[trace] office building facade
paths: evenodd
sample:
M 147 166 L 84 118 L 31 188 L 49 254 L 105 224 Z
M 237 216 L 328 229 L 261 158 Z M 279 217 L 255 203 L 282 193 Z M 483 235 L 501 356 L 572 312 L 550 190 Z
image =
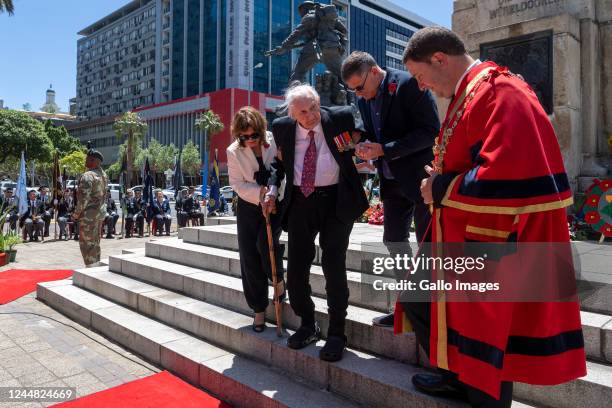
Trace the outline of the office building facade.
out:
M 235 98 L 224 104 L 232 108 L 222 108 L 226 130 L 219 136 L 220 146 L 229 142 L 229 122 L 237 100 L 257 106 L 272 119 L 270 108 L 284 91 L 298 52 L 294 51 L 280 56 L 265 57 L 263 52 L 281 44 L 300 22 L 298 7 L 304 0 L 136 0 L 80 32 L 87 36 L 79 40 L 79 64 L 77 84 L 77 114 L 94 120 L 119 114 L 135 107 L 150 125 L 147 140 L 152 138 L 182 146 L 187 140 L 202 137 L 193 131 L 193 124 L 198 112 L 216 108 L 209 102 L 220 95 Z M 318 0 L 322 3 L 335 5 L 349 32 L 349 46 L 346 53 L 356 49 L 370 52 L 382 66 L 401 68 L 401 55 L 410 35 L 420 28 L 432 23 L 386 0 Z M 311 71 L 310 79 L 325 68 L 321 64 Z M 93 55 L 101 47 L 103 51 Z

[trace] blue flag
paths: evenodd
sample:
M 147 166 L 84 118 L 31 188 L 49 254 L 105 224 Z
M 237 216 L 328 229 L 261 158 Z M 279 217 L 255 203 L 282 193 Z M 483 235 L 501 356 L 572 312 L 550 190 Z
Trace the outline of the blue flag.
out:
M 153 202 L 153 179 L 150 173 L 150 169 L 149 160 L 147 156 L 143 171 L 144 177 L 144 184 L 143 199 L 146 205 L 146 216 L 147 220 L 152 220 Z
M 16 196 L 18 200 L 18 211 L 20 216 L 26 212 L 28 208 L 27 198 L 26 175 L 26 170 L 24 154 L 22 150 L 21 156 L 20 167 L 16 191 Z
M 215 149 L 215 154 L 213 162 L 213 168 L 211 176 L 210 187 L 210 196 L 208 202 L 208 208 L 209 214 L 220 209 L 221 208 L 220 197 L 219 173 L 218 158 L 218 151 L 219 150 Z
M 175 198 L 178 198 L 179 194 L 179 192 L 183 184 L 183 174 L 181 164 L 181 158 L 182 152 L 183 151 L 179 150 L 179 153 L 176 159 L 174 169 L 174 188 Z

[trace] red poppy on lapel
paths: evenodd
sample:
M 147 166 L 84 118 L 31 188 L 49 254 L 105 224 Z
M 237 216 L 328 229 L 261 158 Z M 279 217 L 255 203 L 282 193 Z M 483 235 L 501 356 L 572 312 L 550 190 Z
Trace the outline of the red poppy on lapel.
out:
M 388 85 L 388 91 L 390 95 L 392 95 L 396 92 L 398 84 L 396 83 L 398 82 L 390 82 Z

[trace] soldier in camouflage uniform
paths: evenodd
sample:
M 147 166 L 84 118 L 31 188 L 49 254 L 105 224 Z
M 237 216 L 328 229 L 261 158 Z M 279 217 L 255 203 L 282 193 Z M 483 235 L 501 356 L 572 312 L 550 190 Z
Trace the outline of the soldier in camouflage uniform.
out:
M 108 181 L 107 176 L 101 167 L 103 160 L 102 154 L 96 150 L 90 149 L 87 154 L 86 160 L 85 164 L 88 170 L 81 177 L 78 184 L 77 195 L 77 204 L 73 214 L 73 218 L 79 221 L 79 243 L 84 262 L 87 267 L 96 266 L 100 259 L 100 233 L 101 224 L 105 217 L 106 213 L 106 206 L 105 199 Z

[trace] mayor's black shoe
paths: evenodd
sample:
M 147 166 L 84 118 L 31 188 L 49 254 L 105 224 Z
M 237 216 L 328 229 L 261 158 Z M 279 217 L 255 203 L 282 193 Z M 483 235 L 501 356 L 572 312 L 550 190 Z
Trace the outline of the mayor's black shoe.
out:
M 301 349 L 307 346 L 311 343 L 317 341 L 320 337 L 320 330 L 316 323 L 314 327 L 310 326 L 302 326 L 292 335 L 288 338 L 287 343 L 288 347 L 294 349 Z
M 381 316 L 372 319 L 373 325 L 383 327 L 393 327 L 394 325 L 394 313 L 393 313 Z
M 464 397 L 465 393 L 458 381 L 450 378 L 447 378 L 439 374 L 429 373 L 423 373 L 419 374 L 415 374 L 412 378 L 413 385 L 419 390 L 430 395 L 454 397 Z
M 319 355 L 320 359 L 325 361 L 334 362 L 341 360 L 343 356 L 343 352 L 346 345 L 346 341 L 344 337 L 336 336 L 332 335 L 328 337 L 328 338 L 324 346 L 320 351 Z

